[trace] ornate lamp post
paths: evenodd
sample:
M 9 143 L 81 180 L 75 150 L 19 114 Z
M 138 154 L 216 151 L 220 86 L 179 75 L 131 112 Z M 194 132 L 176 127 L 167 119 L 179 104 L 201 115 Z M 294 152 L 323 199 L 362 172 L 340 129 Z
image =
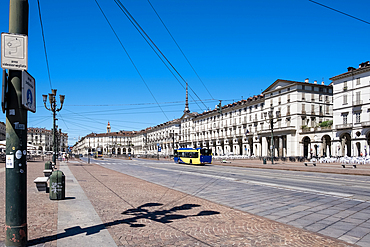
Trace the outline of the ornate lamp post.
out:
M 43 95 L 43 99 L 44 105 L 46 109 L 53 112 L 53 162 L 55 166 L 56 164 L 57 149 L 56 130 L 56 112 L 59 112 L 62 108 L 64 102 L 65 96 L 66 95 L 59 95 L 60 99 L 60 108 L 57 108 L 57 104 L 56 95 L 57 90 L 56 89 L 52 89 L 52 93 L 49 93 L 49 98 L 50 108 L 47 107 L 46 102 L 48 97 L 47 95 Z
M 271 164 L 274 164 L 274 141 L 273 128 L 274 124 L 279 120 L 277 119 L 274 123 L 273 113 L 274 107 L 270 107 L 270 111 L 268 113 L 269 118 L 264 120 L 270 124 L 271 132 L 271 141 L 270 145 L 271 159 Z M 279 116 L 276 117 L 279 118 Z

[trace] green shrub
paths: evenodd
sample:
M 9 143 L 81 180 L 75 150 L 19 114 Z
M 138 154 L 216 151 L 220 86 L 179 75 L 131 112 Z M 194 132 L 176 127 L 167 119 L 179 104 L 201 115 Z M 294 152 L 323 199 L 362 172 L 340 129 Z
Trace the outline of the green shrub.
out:
M 321 127 L 328 127 L 332 126 L 333 122 L 333 120 L 330 120 L 322 122 L 318 125 Z

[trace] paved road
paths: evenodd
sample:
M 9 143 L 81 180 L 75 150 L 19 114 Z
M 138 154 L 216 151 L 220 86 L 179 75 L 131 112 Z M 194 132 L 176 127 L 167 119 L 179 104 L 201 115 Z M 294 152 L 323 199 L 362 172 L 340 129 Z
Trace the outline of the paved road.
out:
M 94 162 L 111 169 L 151 182 L 158 184 L 224 205 L 284 223 L 363 246 L 370 246 L 370 196 L 369 183 L 370 177 L 364 176 L 358 176 L 287 171 L 217 166 L 212 165 L 206 166 L 198 166 L 180 165 L 168 162 L 136 159 L 132 160 L 107 159 Z

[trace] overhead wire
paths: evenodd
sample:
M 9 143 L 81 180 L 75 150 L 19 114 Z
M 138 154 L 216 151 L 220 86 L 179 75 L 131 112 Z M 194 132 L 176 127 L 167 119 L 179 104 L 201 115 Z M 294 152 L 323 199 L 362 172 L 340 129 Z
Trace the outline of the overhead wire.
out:
M 120 44 L 123 49 L 128 57 L 130 61 L 139 75 L 141 79 L 144 83 L 150 93 L 160 109 L 168 121 L 169 119 L 158 102 L 154 95 L 147 84 L 131 57 L 121 41 L 112 25 L 111 24 L 97 0 L 95 0 L 95 1 L 99 8 L 105 19 L 109 25 L 113 32 Z
M 186 83 L 186 81 L 178 71 L 163 53 L 153 41 L 136 20 L 130 13 L 120 0 L 114 0 L 117 5 L 129 20 L 134 26 L 144 39 L 155 52 L 157 55 L 166 66 L 169 70 L 169 67 L 166 65 L 168 64 L 176 73 L 182 80 L 182 81 Z M 208 108 L 207 107 L 204 103 L 191 87 L 189 85 L 189 87 L 194 94 L 200 101 L 204 106 L 206 110 Z M 162 58 L 162 57 L 166 60 L 167 64 L 166 64 Z M 158 51 L 161 55 L 160 57 L 157 51 Z M 179 80 L 177 81 L 183 86 L 180 82 Z M 170 70 L 173 75 L 174 75 L 172 71 Z M 198 107 L 202 110 L 199 106 L 198 104 Z M 176 75 L 175 78 L 177 79 Z
M 161 23 L 162 23 L 166 30 L 169 34 L 172 39 L 189 65 L 192 69 L 193 71 L 196 75 L 206 90 L 213 100 L 213 97 L 206 86 L 205 85 L 200 77 L 190 62 L 187 57 L 184 53 L 182 49 L 180 48 L 179 44 L 178 44 L 173 36 L 167 27 L 150 1 L 151 0 L 147 0 L 149 4 L 159 19 Z
M 43 25 L 41 13 L 41 9 L 39 0 L 37 0 L 38 6 L 39 17 L 41 28 L 42 36 L 43 40 L 44 50 L 46 62 L 47 69 L 49 81 L 50 87 L 50 89 L 52 89 L 52 85 L 50 71 L 48 59 L 47 53 L 46 44 L 45 38 Z
M 100 107 L 123 106 L 140 105 L 152 105 L 157 103 L 138 103 L 120 104 L 116 104 L 92 105 L 65 105 L 68 106 L 85 106 L 92 107 L 90 106 Z M 158 102 L 162 105 L 167 104 L 173 104 L 177 103 L 179 104 L 183 104 L 186 102 L 184 101 L 174 101 L 170 102 Z M 220 100 L 210 99 L 205 99 L 204 102 L 211 102 L 215 101 L 217 102 Z M 195 104 L 196 100 L 194 101 L 189 101 L 190 103 L 194 102 Z M 231 101 L 230 98 L 229 100 L 225 100 L 227 101 Z M 37 107 L 41 107 L 43 106 L 39 106 Z
M 339 13 L 347 16 L 354 19 L 358 20 L 367 24 L 370 24 L 370 22 L 364 20 L 351 15 L 344 12 L 340 11 L 336 9 L 320 3 L 312 0 L 307 0 L 309 1 L 316 4 L 329 9 Z

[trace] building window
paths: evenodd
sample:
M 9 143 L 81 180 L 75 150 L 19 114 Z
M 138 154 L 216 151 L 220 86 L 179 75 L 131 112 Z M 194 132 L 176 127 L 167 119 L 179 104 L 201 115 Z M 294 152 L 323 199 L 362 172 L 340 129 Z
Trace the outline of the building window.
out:
M 347 85 L 347 81 L 346 82 L 345 80 L 343 89 L 345 92 L 348 88 Z
M 357 78 L 356 81 L 356 85 L 360 85 L 360 78 Z
M 306 125 L 306 117 L 302 117 L 302 125 Z
M 361 113 L 360 112 L 356 112 L 355 115 L 355 120 L 356 122 L 354 123 L 360 123 L 361 121 L 361 117 L 360 119 Z
M 347 99 L 347 95 L 343 95 L 343 105 L 344 105 L 348 104 Z
M 302 85 L 302 90 L 305 90 L 305 85 Z
M 361 92 L 356 92 L 356 105 L 361 104 L 361 101 L 360 103 L 361 99 Z
M 319 90 L 319 92 L 323 92 L 323 88 L 320 87 Z
M 319 101 L 322 101 L 323 96 L 321 95 L 319 95 Z
M 302 93 L 302 100 L 305 100 L 305 93 Z
M 347 114 L 343 114 L 342 116 L 343 120 L 343 124 L 346 125 L 347 125 Z

